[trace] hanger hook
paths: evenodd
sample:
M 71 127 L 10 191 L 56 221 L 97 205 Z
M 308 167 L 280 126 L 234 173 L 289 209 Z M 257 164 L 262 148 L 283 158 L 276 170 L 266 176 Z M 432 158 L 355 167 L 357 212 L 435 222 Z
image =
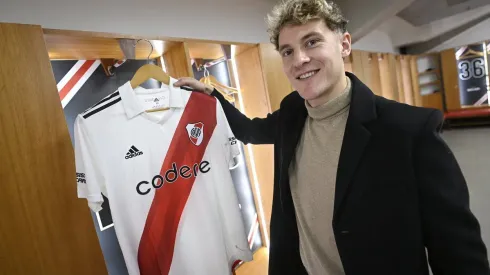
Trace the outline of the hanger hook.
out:
M 153 52 L 154 48 L 151 42 L 147 39 L 139 39 L 135 42 L 134 47 L 135 49 L 136 47 L 136 46 L 138 43 L 139 42 L 142 40 L 143 40 L 149 43 L 151 47 L 151 50 L 147 58 L 147 64 L 151 63 L 150 62 L 150 59 L 151 55 Z
M 209 77 L 209 75 L 210 75 L 208 70 L 206 66 L 202 66 L 204 67 L 204 77 Z

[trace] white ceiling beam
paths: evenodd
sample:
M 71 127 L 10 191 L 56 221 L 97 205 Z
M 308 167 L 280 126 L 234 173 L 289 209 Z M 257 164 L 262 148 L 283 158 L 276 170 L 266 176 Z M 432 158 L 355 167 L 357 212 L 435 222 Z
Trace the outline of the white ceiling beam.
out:
M 352 36 L 353 43 L 374 30 L 384 22 L 395 15 L 402 10 L 409 6 L 414 0 L 339 0 L 336 1 L 349 21 L 348 29 Z

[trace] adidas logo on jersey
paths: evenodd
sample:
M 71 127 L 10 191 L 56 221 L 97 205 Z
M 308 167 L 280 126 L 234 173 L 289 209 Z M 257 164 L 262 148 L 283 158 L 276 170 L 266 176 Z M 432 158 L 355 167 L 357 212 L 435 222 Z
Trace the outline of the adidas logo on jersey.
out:
M 143 155 L 143 152 L 138 149 L 133 145 L 126 154 L 125 159 L 128 159 L 133 158 L 140 155 Z

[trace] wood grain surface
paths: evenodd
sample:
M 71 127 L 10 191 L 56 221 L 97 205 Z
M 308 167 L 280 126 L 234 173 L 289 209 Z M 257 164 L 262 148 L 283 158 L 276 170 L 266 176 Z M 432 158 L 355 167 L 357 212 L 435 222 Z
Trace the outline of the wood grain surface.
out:
M 269 99 L 266 89 L 266 85 L 262 77 L 262 72 L 260 56 L 258 47 L 254 47 L 237 55 L 236 60 L 237 72 L 241 89 L 244 113 L 250 118 L 259 117 L 265 117 L 271 110 Z M 250 179 L 254 184 L 255 180 L 252 174 L 252 169 L 255 168 L 257 176 L 257 183 L 260 190 L 266 225 L 262 224 L 257 200 L 256 202 L 262 236 L 263 236 L 263 243 L 265 246 L 265 234 L 264 227 L 265 225 L 269 233 L 270 219 L 272 206 L 274 173 L 273 164 L 273 145 L 252 145 L 253 158 L 255 165 L 251 162 L 252 157 L 248 153 L 247 147 L 245 149 L 248 161 L 249 175 Z M 254 199 L 258 199 L 255 188 L 253 188 L 254 194 Z
M 107 272 L 91 216 L 86 201 L 77 198 L 75 169 L 73 149 L 45 45 L 41 26 L 10 24 L 0 24 L 0 36 L 3 40 L 0 44 L 0 84 L 0 145 L 2 149 L 0 161 L 0 274 L 12 275 L 95 274 L 107 274 Z
M 415 103 L 413 84 L 412 79 L 413 77 L 417 78 L 417 75 L 412 75 L 411 70 L 411 56 L 400 56 L 401 74 L 402 78 L 403 100 L 406 103 L 410 105 L 414 105 Z
M 283 69 L 281 57 L 272 44 L 268 43 L 263 43 L 259 45 L 260 53 L 261 66 L 266 86 L 267 92 L 269 96 L 270 101 L 271 111 L 275 111 L 279 109 L 280 104 L 284 97 L 291 93 L 293 90 L 293 88 Z
M 181 77 L 189 77 L 193 76 L 193 73 L 191 65 L 191 60 L 189 56 L 189 51 L 186 42 L 177 43 L 164 54 L 165 66 L 166 66 L 167 72 L 170 76 L 177 79 Z
M 414 105 L 417 106 L 421 107 L 423 106 L 422 97 L 420 90 L 418 74 L 417 60 L 417 56 L 412 56 L 410 59 L 410 69 L 412 77 L 412 85 L 414 101 Z
M 448 111 L 454 111 L 462 109 L 460 101 L 460 87 L 459 87 L 457 63 L 454 49 L 449 49 L 441 52 L 441 63 L 443 84 L 445 96 L 445 101 L 446 107 Z
M 111 58 L 114 59 L 124 59 L 125 57 L 119 45 L 118 39 L 114 38 L 98 37 L 73 36 L 61 34 L 46 34 L 44 35 L 50 59 L 88 60 L 95 59 Z M 160 56 L 169 49 L 174 46 L 177 42 L 172 42 L 157 40 L 153 40 L 152 42 L 154 49 L 150 57 L 151 58 L 155 58 Z M 148 42 L 140 41 L 135 48 L 135 59 L 146 59 L 151 51 L 151 47 Z

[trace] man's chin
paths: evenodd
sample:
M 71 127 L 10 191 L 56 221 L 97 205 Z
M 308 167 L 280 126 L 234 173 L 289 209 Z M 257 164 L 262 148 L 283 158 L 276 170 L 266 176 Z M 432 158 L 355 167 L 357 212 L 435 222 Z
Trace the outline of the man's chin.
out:
M 298 90 L 299 95 L 305 100 L 313 100 L 317 98 L 318 98 L 319 94 L 312 91 L 302 91 Z

